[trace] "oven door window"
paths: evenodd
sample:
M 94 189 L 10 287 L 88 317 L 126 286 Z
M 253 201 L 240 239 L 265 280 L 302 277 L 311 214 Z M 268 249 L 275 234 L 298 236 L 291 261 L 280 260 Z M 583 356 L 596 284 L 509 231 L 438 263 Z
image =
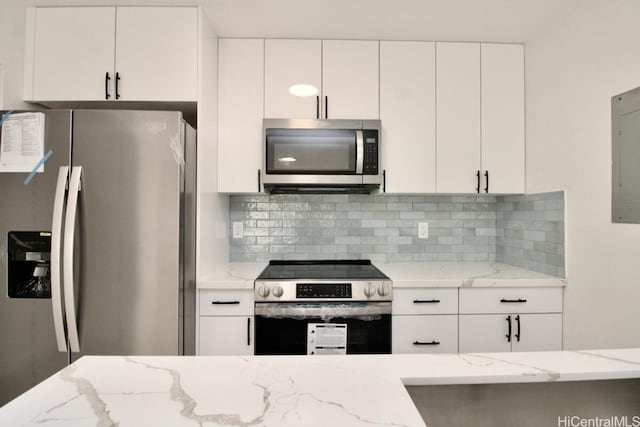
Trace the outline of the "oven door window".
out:
M 286 316 L 255 315 L 255 355 L 307 355 L 307 342 L 308 324 L 326 323 L 347 324 L 347 354 L 391 354 L 391 314 L 390 313 L 380 314 L 351 315 L 343 317 L 305 316 L 296 315 Z
M 300 129 L 266 129 L 266 173 L 271 174 L 356 174 L 356 134 L 354 130 L 316 129 L 310 130 Z

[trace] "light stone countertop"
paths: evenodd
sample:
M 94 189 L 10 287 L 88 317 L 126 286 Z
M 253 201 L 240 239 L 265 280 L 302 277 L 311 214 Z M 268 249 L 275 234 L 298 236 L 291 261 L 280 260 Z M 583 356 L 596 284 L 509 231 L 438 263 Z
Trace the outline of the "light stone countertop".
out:
M 394 288 L 419 287 L 532 287 L 566 286 L 568 280 L 502 263 L 492 262 L 403 262 L 401 263 L 374 263 L 377 267 L 392 279 Z
M 428 287 L 533 287 L 566 286 L 568 280 L 501 263 L 479 262 L 402 262 L 400 263 L 373 263 L 378 268 L 391 278 L 395 288 Z M 197 282 L 198 289 L 254 289 L 253 281 L 262 271 L 268 263 L 228 263 L 218 268 L 216 274 L 204 277 Z
M 36 386 L 0 409 L 0 425 L 31 426 L 185 426 L 425 426 L 404 385 L 536 382 L 548 382 L 632 378 L 640 378 L 640 349 L 619 349 L 614 350 L 507 353 L 396 355 L 297 356 L 222 356 L 200 357 L 159 356 L 153 357 L 86 356 Z
M 261 263 L 228 263 L 217 268 L 215 274 L 206 276 L 197 280 L 197 289 L 254 289 L 254 279 L 264 270 L 268 263 L 263 262 Z

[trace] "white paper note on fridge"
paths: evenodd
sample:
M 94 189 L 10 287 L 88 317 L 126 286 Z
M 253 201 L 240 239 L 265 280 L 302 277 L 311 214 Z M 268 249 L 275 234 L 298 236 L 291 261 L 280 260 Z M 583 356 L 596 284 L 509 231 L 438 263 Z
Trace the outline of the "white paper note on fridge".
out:
M 44 155 L 45 143 L 44 139 L 45 127 L 45 114 L 34 112 L 32 113 L 19 113 L 11 114 L 3 120 L 0 138 L 0 172 L 31 172 Z M 36 172 L 44 172 L 44 164 L 41 164 Z

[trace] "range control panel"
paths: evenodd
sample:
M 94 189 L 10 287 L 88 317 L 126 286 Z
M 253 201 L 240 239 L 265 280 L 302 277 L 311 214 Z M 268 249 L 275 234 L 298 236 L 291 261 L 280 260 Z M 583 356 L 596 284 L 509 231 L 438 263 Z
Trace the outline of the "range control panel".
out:
M 329 298 L 343 299 L 348 298 L 346 299 L 352 298 L 352 294 L 351 283 L 324 283 L 320 284 L 308 283 L 296 283 L 296 298 L 308 299 Z
M 297 301 L 301 302 L 330 301 L 334 302 L 339 301 L 392 301 L 392 282 L 388 280 L 358 281 L 343 282 L 331 280 L 321 281 L 310 281 L 292 280 L 288 281 L 256 280 L 254 288 L 255 302 L 288 302 Z

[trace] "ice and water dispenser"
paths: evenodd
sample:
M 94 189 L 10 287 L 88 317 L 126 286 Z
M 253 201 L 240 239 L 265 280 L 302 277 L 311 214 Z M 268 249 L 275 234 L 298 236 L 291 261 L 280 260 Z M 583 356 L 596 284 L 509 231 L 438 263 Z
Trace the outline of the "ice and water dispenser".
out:
M 51 298 L 51 290 L 50 262 L 51 240 L 51 232 L 43 231 L 9 231 L 8 236 L 8 243 L 7 247 L 8 257 L 8 276 L 7 285 L 9 298 Z

